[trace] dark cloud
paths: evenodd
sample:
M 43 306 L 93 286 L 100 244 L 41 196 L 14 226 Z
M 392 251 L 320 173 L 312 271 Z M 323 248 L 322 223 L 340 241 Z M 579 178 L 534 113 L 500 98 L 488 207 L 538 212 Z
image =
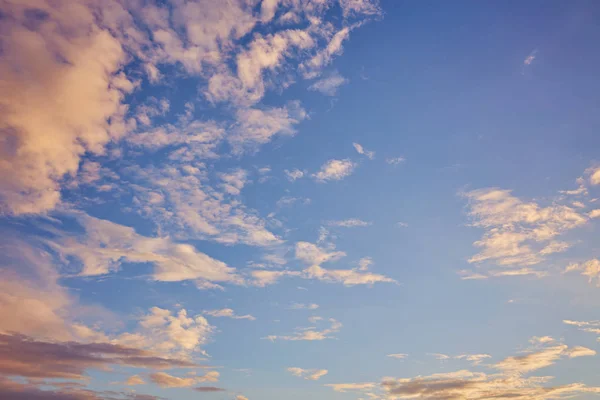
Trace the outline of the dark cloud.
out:
M 58 386 L 52 389 L 42 390 L 36 385 L 31 383 L 27 384 L 20 383 L 4 378 L 0 377 L 0 398 L 4 400 L 166 400 L 160 397 L 149 395 L 133 393 L 124 393 L 111 391 L 99 392 L 81 389 L 74 385 L 75 388 L 70 388 L 58 383 L 49 383 L 45 382 L 44 385 L 51 385 Z
M 110 365 L 115 364 L 139 367 L 154 368 L 194 367 L 196 364 L 183 360 L 158 357 L 147 351 L 108 343 L 49 342 L 39 341 L 23 335 L 16 335 L 0 334 L 0 374 L 8 376 L 19 376 L 33 378 L 54 378 L 81 379 L 87 369 L 107 369 Z
M 202 392 L 218 392 L 225 391 L 225 389 L 211 386 L 204 386 L 202 387 L 198 387 L 194 388 L 195 391 Z

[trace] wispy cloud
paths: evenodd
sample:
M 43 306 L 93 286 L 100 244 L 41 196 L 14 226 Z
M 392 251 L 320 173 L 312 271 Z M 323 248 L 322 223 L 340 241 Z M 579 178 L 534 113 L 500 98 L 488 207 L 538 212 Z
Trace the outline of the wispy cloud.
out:
M 311 85 L 309 86 L 309 90 L 316 91 L 328 96 L 335 96 L 340 86 L 345 84 L 349 81 L 340 75 L 336 70 L 328 76 L 320 79 L 316 81 Z
M 357 143 L 353 143 L 353 146 L 357 152 L 358 153 L 362 155 L 364 155 L 368 158 L 372 160 L 375 158 L 375 152 L 373 151 L 366 150 L 361 144 Z
M 207 315 L 214 317 L 223 317 L 235 319 L 242 319 L 255 320 L 257 319 L 253 316 L 249 314 L 243 315 L 236 315 L 233 309 L 227 308 L 223 308 L 225 309 L 207 310 L 203 311 L 204 314 Z
M 329 372 L 325 369 L 304 369 L 296 367 L 290 367 L 286 370 L 293 375 L 307 380 L 318 380 Z

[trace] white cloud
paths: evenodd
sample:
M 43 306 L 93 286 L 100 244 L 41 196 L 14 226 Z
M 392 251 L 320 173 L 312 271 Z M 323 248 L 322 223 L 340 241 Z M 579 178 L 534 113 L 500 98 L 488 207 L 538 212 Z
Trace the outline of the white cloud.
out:
M 215 189 L 206 175 L 204 167 L 198 163 L 196 168 L 186 162 L 180 153 L 172 158 L 171 165 L 167 165 L 162 168 L 147 167 L 143 169 L 136 167 L 127 168 L 126 172 L 131 179 L 137 179 L 138 184 L 133 186 L 134 204 L 139 213 L 153 219 L 163 231 L 171 232 L 178 237 L 214 240 L 226 244 L 244 243 L 254 246 L 269 246 L 280 244 L 282 240 L 265 227 L 266 222 L 258 216 L 256 211 L 245 207 L 236 197 L 232 198 L 225 192 Z M 160 193 L 165 202 L 154 205 L 148 195 L 152 193 Z
M 445 354 L 439 353 L 429 353 L 427 354 L 434 357 L 438 360 L 442 361 L 450 359 L 451 357 Z
M 125 385 L 130 386 L 132 386 L 144 384 L 147 383 L 138 375 L 134 375 L 130 377 L 125 381 Z
M 304 120 L 307 116 L 306 111 L 301 107 L 299 102 L 291 102 L 286 106 L 279 108 L 274 107 L 265 109 L 249 108 L 239 109 L 236 116 L 237 120 L 237 124 L 228 139 L 236 152 L 240 152 L 249 147 L 252 149 L 257 145 L 267 143 L 277 134 L 291 136 L 296 132 L 293 126 Z
M 585 348 L 579 346 L 571 348 L 563 344 L 547 347 L 541 350 L 530 352 L 524 355 L 518 356 L 511 356 L 495 364 L 494 368 L 498 369 L 506 373 L 515 374 L 524 374 L 553 365 L 558 359 L 565 357 L 573 358 L 575 357 L 596 355 L 595 351 Z
M 375 156 L 375 152 L 373 151 L 366 150 L 361 144 L 357 143 L 353 143 L 353 146 L 358 153 L 362 155 L 364 155 L 368 158 L 372 160 Z
M 404 157 L 396 157 L 394 158 L 388 158 L 386 159 L 386 163 L 392 165 L 398 165 L 405 162 L 406 161 Z
M 592 185 L 599 185 L 600 183 L 600 167 L 595 167 L 587 170 L 586 171 L 586 172 L 589 176 L 589 180 Z
M 227 193 L 233 195 L 239 195 L 242 189 L 246 183 L 248 174 L 245 170 L 239 168 L 229 173 L 220 173 L 218 174 L 220 178 L 223 182 L 221 185 L 222 189 Z
M 349 82 L 336 71 L 326 77 L 318 80 L 309 86 L 309 90 L 316 91 L 328 96 L 335 96 L 339 87 Z
M 359 271 L 367 271 L 371 265 L 375 264 L 374 263 L 371 257 L 364 257 L 360 259 L 358 263 L 359 267 Z
M 297 303 L 293 303 L 289 308 L 293 310 L 314 310 L 319 308 L 319 305 L 314 303 L 309 304 Z
M 305 171 L 300 170 L 298 169 L 294 169 L 290 171 L 286 169 L 284 172 L 285 173 L 288 180 L 292 181 L 292 182 L 303 177 L 305 175 Z
M 152 382 L 158 385 L 162 388 L 175 388 L 190 387 L 199 383 L 204 382 L 218 382 L 220 374 L 216 371 L 208 371 L 205 375 L 201 376 L 197 376 L 185 378 L 176 377 L 163 372 L 157 372 L 150 374 L 150 378 Z
M 225 317 L 235 319 L 242 319 L 255 320 L 257 319 L 253 316 L 249 314 L 243 315 L 236 315 L 234 311 L 235 310 L 233 310 L 229 308 L 223 308 L 225 309 L 207 310 L 203 311 L 204 314 L 207 315 L 214 317 Z
M 335 319 L 331 318 L 327 321 L 331 324 L 327 329 L 318 330 L 314 327 L 305 327 L 297 328 L 295 333 L 288 335 L 270 335 L 264 338 L 273 341 L 279 340 L 290 341 L 320 341 L 334 338 L 333 334 L 339 332 L 343 325 Z
M 524 202 L 511 195 L 510 191 L 492 188 L 472 191 L 464 194 L 470 204 L 469 214 L 472 219 L 472 225 L 486 230 L 482 238 L 473 245 L 483 249 L 468 261 L 474 263 L 490 262 L 508 269 L 513 269 L 538 264 L 551 254 L 564 251 L 570 246 L 566 243 L 554 239 L 563 233 L 586 223 L 587 218 L 576 210 L 570 207 L 562 205 L 552 205 L 544 208 L 533 202 Z
M 180 309 L 176 314 L 168 310 L 157 307 L 151 307 L 148 314 L 142 315 L 139 319 L 138 329 L 131 333 L 122 333 L 110 341 L 115 344 L 148 349 L 160 353 L 174 355 L 183 358 L 188 358 L 194 353 L 206 354 L 202 348 L 212 336 L 214 329 L 203 316 L 198 315 L 194 317 L 188 316 L 186 309 Z
M 564 324 L 575 326 L 580 330 L 584 332 L 600 335 L 600 320 L 592 321 L 579 321 L 567 320 L 563 320 Z M 599 335 L 598 341 L 600 341 L 600 337 Z
M 456 359 L 462 360 L 462 359 L 466 360 L 470 362 L 474 365 L 478 365 L 482 363 L 485 359 L 491 358 L 491 355 L 485 354 L 463 354 L 453 357 Z
M 47 242 L 64 257 L 75 257 L 84 265 L 79 276 L 89 276 L 102 275 L 119 269 L 122 263 L 151 263 L 155 266 L 152 278 L 158 281 L 172 281 L 193 280 L 211 283 L 219 282 L 242 283 L 242 279 L 236 274 L 235 270 L 224 263 L 196 250 L 192 245 L 175 243 L 168 238 L 150 238 L 137 234 L 133 228 L 128 227 L 82 214 L 76 214 L 77 220 L 85 229 L 85 235 L 63 235 L 60 239 Z
M 299 260 L 310 265 L 321 264 L 325 262 L 334 261 L 338 260 L 347 254 L 343 252 L 333 250 L 329 251 L 325 249 L 308 242 L 297 242 L 295 249 L 295 257 Z
M 393 354 L 388 354 L 387 357 L 389 357 L 397 359 L 404 359 L 408 357 L 408 354 L 400 353 L 395 353 Z
M 17 214 L 39 213 L 52 210 L 60 201 L 60 180 L 76 173 L 83 153 L 102 154 L 107 144 L 121 137 L 133 127 L 134 122 L 125 120 L 126 107 L 122 102 L 124 95 L 134 89 L 134 84 L 120 71 L 127 57 L 123 44 L 106 27 L 114 22 L 111 18 L 120 15 L 122 8 L 118 3 L 108 0 L 102 7 L 112 7 L 114 14 L 102 13 L 91 2 L 74 7 L 69 3 L 41 0 L 34 3 L 38 18 L 27 12 L 30 5 L 26 2 L 11 2 L 3 4 L 3 47 L 0 59 L 0 73 L 2 77 L 0 107 L 3 110 L 0 125 L 4 137 L 0 153 L 0 211 Z M 121 22 L 129 24 L 125 17 Z
M 356 218 L 350 218 L 350 219 L 335 221 L 329 221 L 328 220 L 327 225 L 331 226 L 342 227 L 350 228 L 351 227 L 362 227 L 371 225 L 371 222 L 364 221 Z
M 352 174 L 356 166 L 357 165 L 348 159 L 341 160 L 333 159 L 328 161 L 321 167 L 320 171 L 312 176 L 319 182 L 323 182 L 335 180 L 340 180 Z
M 305 78 L 314 78 L 319 75 L 323 67 L 327 66 L 331 61 L 334 55 L 342 54 L 343 49 L 342 44 L 349 36 L 351 29 L 350 27 L 343 27 L 333 35 L 327 46 L 320 50 L 308 61 L 300 65 L 300 70 L 302 70 Z
M 290 367 L 286 370 L 292 374 L 292 375 L 303 378 L 307 380 L 317 380 L 328 373 L 328 370 L 324 369 L 304 369 L 296 367 Z
M 591 212 L 587 215 L 591 218 L 599 218 L 600 216 L 600 209 L 597 209 L 590 211 Z
M 596 281 L 596 286 L 600 287 L 600 260 L 596 259 L 592 259 L 582 263 L 572 263 L 566 267 L 565 272 L 580 271 L 581 275 L 586 276 L 588 279 L 589 283 Z
M 331 387 L 334 391 L 339 392 L 358 391 L 362 391 L 371 389 L 375 388 L 376 384 L 371 382 L 365 382 L 361 383 L 351 383 L 331 384 L 327 384 L 324 386 Z
M 341 283 L 346 286 L 365 285 L 371 285 L 384 282 L 389 283 L 396 283 L 396 281 L 386 276 L 369 272 L 363 272 L 353 269 L 348 270 L 342 269 L 326 269 L 322 268 L 318 265 L 313 265 L 303 270 L 307 278 L 321 280 L 326 282 Z
M 535 59 L 537 54 L 537 50 L 538 49 L 534 50 L 527 56 L 523 62 L 524 65 L 527 66 L 531 65 Z

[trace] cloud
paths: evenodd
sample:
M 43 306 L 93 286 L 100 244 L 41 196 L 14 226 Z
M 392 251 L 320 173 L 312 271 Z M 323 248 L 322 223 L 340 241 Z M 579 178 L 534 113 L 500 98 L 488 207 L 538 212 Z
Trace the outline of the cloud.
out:
M 339 332 L 343 325 L 335 319 L 331 318 L 329 319 L 330 327 L 322 330 L 317 330 L 313 327 L 307 327 L 297 328 L 295 333 L 288 335 L 270 335 L 264 338 L 273 341 L 279 340 L 290 341 L 320 341 L 334 338 L 333 334 Z
M 45 251 L 41 251 L 33 245 L 25 242 L 13 232 L 5 230 L 0 230 L 0 332 L 6 333 L 14 332 L 42 339 L 64 341 L 76 338 L 71 326 L 72 322 L 67 316 L 76 314 L 78 308 L 74 299 L 65 288 L 59 284 L 59 275 L 54 269 L 52 255 Z
M 486 359 L 491 358 L 491 355 L 485 354 L 462 354 L 464 355 L 460 355 L 453 357 L 456 359 L 464 359 L 470 362 L 474 365 L 478 365 Z
M 318 182 L 336 181 L 344 178 L 351 175 L 356 166 L 357 165 L 348 159 L 341 160 L 333 159 L 328 161 L 321 167 L 320 171 L 312 175 Z
M 572 263 L 566 267 L 565 272 L 580 271 L 581 275 L 588 277 L 588 282 L 591 283 L 596 279 L 596 286 L 600 287 L 600 260 L 596 259 L 592 259 L 582 263 Z
M 341 269 L 324 269 L 317 265 L 312 265 L 304 270 L 304 272 L 309 279 L 316 279 L 328 282 L 337 283 L 341 283 L 346 286 L 365 285 L 370 285 L 383 282 L 392 283 L 396 283 L 396 281 L 386 276 L 369 272 L 364 272 L 354 269 L 347 270 Z
M 130 386 L 141 385 L 147 383 L 138 375 L 134 375 L 130 377 L 125 381 L 125 385 Z
M 400 353 L 395 353 L 393 354 L 388 354 L 387 357 L 389 357 L 397 359 L 404 359 L 408 357 L 408 354 Z
M 219 372 L 215 371 L 208 371 L 205 375 L 197 377 L 182 378 L 170 375 L 166 373 L 162 372 L 158 372 L 150 374 L 150 378 L 152 382 L 158 385 L 162 388 L 173 388 L 190 387 L 198 383 L 203 382 L 217 382 L 219 378 Z
M 293 303 L 289 308 L 289 309 L 296 310 L 315 310 L 319 308 L 319 305 L 314 303 L 308 304 L 297 303 Z
M 328 370 L 324 369 L 304 369 L 296 367 L 290 367 L 286 370 L 292 374 L 292 375 L 303 378 L 307 380 L 317 380 L 328 373 Z
M 532 64 L 536 57 L 538 51 L 539 50 L 535 49 L 525 58 L 523 62 L 524 66 L 528 66 Z
M 396 379 L 388 378 L 381 383 L 385 398 L 392 399 L 411 399 L 416 398 L 425 400 L 444 399 L 464 399 L 481 400 L 493 398 L 513 398 L 539 400 L 569 398 L 587 393 L 600 393 L 600 388 L 588 387 L 580 383 L 551 387 L 543 386 L 551 377 L 533 377 L 525 378 L 521 377 L 488 375 L 484 373 L 472 372 L 465 370 L 460 371 L 407 378 Z
M 386 159 L 386 163 L 392 165 L 398 165 L 405 162 L 407 160 L 403 157 L 396 157 L 394 158 L 388 158 Z
M 598 341 L 600 341 L 600 321 L 579 321 L 567 320 L 563 320 L 564 324 L 575 326 L 580 330 L 584 332 L 591 333 L 599 335 Z
M 256 145 L 267 143 L 277 134 L 291 136 L 296 132 L 293 126 L 304 120 L 307 116 L 306 111 L 301 107 L 299 102 L 291 102 L 286 106 L 279 108 L 274 107 L 265 109 L 251 108 L 243 109 L 239 109 L 236 116 L 237 122 L 232 134 L 227 138 L 236 152 L 240 152 L 247 148 L 255 148 Z
M 447 354 L 437 353 L 429 353 L 427 354 L 434 357 L 438 360 L 442 361 L 450 359 L 450 356 L 446 355 Z
M 517 269 L 538 264 L 551 254 L 564 251 L 569 248 L 569 244 L 555 239 L 560 235 L 586 223 L 587 218 L 575 209 L 567 206 L 554 204 L 545 208 L 533 202 L 525 202 L 513 196 L 510 191 L 491 188 L 471 191 L 462 195 L 469 200 L 469 215 L 472 220 L 472 225 L 485 230 L 483 237 L 473 245 L 482 249 L 479 253 L 469 259 L 470 263 L 479 264 L 485 262 L 491 263 L 509 269 Z
M 281 278 L 287 276 L 291 276 L 306 279 L 314 279 L 331 283 L 341 283 L 348 286 L 367 284 L 369 285 L 380 282 L 389 282 L 394 284 L 395 280 L 379 274 L 372 273 L 367 271 L 364 264 L 356 269 L 324 269 L 319 265 L 328 262 L 336 261 L 345 256 L 346 253 L 332 249 L 329 250 L 308 242 L 296 242 L 295 258 L 307 265 L 307 267 L 301 271 L 280 271 L 258 270 L 251 273 L 254 279 L 253 285 L 264 286 L 272 284 Z
M 335 96 L 339 87 L 347 83 L 349 81 L 340 75 L 336 70 L 328 76 L 324 78 L 318 80 L 313 83 L 308 89 L 313 91 L 317 91 L 325 95 L 330 96 Z
M 200 386 L 202 387 L 197 387 L 192 390 L 194 390 L 198 392 L 204 393 L 221 392 L 226 391 L 225 389 L 217 387 L 211 386 Z
M 118 270 L 123 263 L 150 263 L 154 265 L 153 279 L 159 281 L 172 281 L 195 280 L 201 283 L 206 282 L 210 283 L 221 282 L 241 283 L 241 279 L 235 272 L 233 268 L 198 251 L 191 245 L 172 242 L 169 238 L 150 238 L 137 234 L 134 229 L 105 220 L 98 219 L 81 213 L 75 215 L 76 219 L 85 228 L 85 234 L 71 235 L 65 235 L 61 238 L 47 242 L 63 257 L 76 257 L 84 266 L 79 275 L 83 276 L 93 276 L 106 274 Z
M 594 218 L 599 218 L 600 216 L 600 209 L 596 209 L 589 212 L 588 216 L 593 219 Z
M 350 27 L 343 27 L 335 33 L 325 47 L 320 50 L 308 61 L 300 65 L 300 69 L 303 73 L 304 77 L 308 79 L 314 78 L 319 75 L 322 69 L 330 63 L 334 55 L 342 54 L 343 48 L 343 42 L 348 39 L 351 29 Z
M 305 172 L 298 169 L 289 170 L 285 169 L 284 172 L 288 180 L 292 182 L 303 177 L 305 174 Z
M 308 242 L 297 242 L 295 248 L 295 257 L 299 260 L 307 264 L 312 265 L 338 260 L 346 255 L 346 253 L 341 251 L 329 251 Z
M 35 3 L 35 13 L 24 2 L 11 2 L 3 5 L 3 50 L 0 59 L 1 90 L 4 94 L 0 100 L 0 127 L 4 137 L 0 146 L 0 211 L 16 214 L 30 214 L 50 211 L 60 203 L 60 182 L 63 177 L 76 175 L 83 153 L 102 154 L 107 144 L 121 137 L 132 128 L 133 122 L 125 119 L 127 106 L 123 104 L 123 97 L 134 89 L 134 83 L 120 71 L 127 57 L 124 47 L 107 27 L 114 22 L 110 19 L 119 14 L 122 9 L 118 3 L 109 0 L 103 7 L 113 6 L 114 14 L 103 13 L 90 2 L 73 7 L 69 4 L 42 0 Z
M 350 219 L 335 221 L 329 221 L 328 220 L 327 225 L 332 226 L 349 228 L 354 227 L 362 227 L 371 225 L 371 222 L 364 221 L 356 218 L 350 218 Z
M 371 257 L 364 257 L 360 259 L 358 263 L 359 267 L 359 271 L 367 271 L 371 265 L 375 264 L 374 263 Z
M 357 143 L 353 143 L 353 146 L 358 153 L 362 155 L 364 155 L 368 158 L 372 160 L 375 156 L 375 152 L 364 149 L 364 148 L 361 144 Z
M 36 340 L 24 335 L 12 335 L 0 334 L 0 373 L 7 376 L 16 376 L 34 378 L 84 379 L 85 372 L 89 369 L 105 369 L 112 365 L 118 365 L 147 368 L 187 368 L 197 366 L 194 363 L 180 359 L 160 357 L 156 353 L 122 345 L 107 343 L 49 342 Z
M 142 315 L 139 319 L 137 332 L 121 334 L 111 341 L 115 343 L 151 349 L 162 354 L 174 354 L 181 358 L 187 358 L 193 353 L 206 354 L 201 347 L 207 343 L 214 331 L 214 327 L 210 325 L 204 317 L 199 315 L 190 318 L 185 309 L 180 309 L 177 313 L 157 307 L 152 307 L 147 314 Z
M 555 340 L 551 337 L 549 336 L 545 336 L 539 337 L 535 336 L 530 339 L 530 343 L 534 344 L 534 345 L 538 344 L 542 344 L 541 345 L 553 342 Z
M 506 373 L 513 374 L 524 374 L 553 365 L 558 360 L 563 357 L 575 358 L 573 357 L 596 355 L 595 351 L 585 348 L 579 346 L 570 348 L 566 345 L 563 344 L 549 347 L 520 356 L 511 356 L 494 365 L 494 368 L 498 369 Z
M 166 400 L 160 397 L 132 392 L 125 393 L 112 391 L 105 391 L 99 392 L 87 389 L 77 382 L 60 382 L 56 381 L 44 382 L 40 384 L 34 380 L 30 380 L 25 383 L 17 382 L 17 381 L 0 377 L 0 397 L 4 399 L 19 400 L 124 400 Z
M 218 174 L 223 183 L 221 185 L 222 189 L 227 193 L 231 195 L 240 195 L 242 188 L 246 185 L 248 172 L 239 168 L 229 173 L 220 173 Z
M 242 319 L 255 320 L 257 319 L 253 316 L 248 314 L 246 315 L 236 315 L 234 311 L 229 308 L 225 308 L 223 309 L 210 310 L 206 310 L 205 309 L 204 314 L 209 315 L 215 317 L 225 317 L 235 319 Z
M 350 391 L 362 391 L 371 389 L 375 387 L 377 383 L 367 382 L 361 383 L 351 383 L 331 384 L 327 384 L 324 386 L 331 387 L 334 391 L 343 393 Z
M 242 395 L 237 395 L 236 398 L 236 400 L 249 400 L 248 398 Z
M 247 208 L 240 200 L 214 188 L 202 164 L 197 167 L 190 165 L 185 154 L 177 152 L 171 154 L 171 164 L 162 168 L 147 167 L 143 169 L 138 167 L 127 168 L 128 175 L 139 183 L 133 187 L 134 205 L 139 213 L 154 220 L 162 231 L 173 232 L 174 236 L 210 240 L 231 245 L 238 243 L 243 243 L 253 246 L 270 246 L 282 243 L 281 239 L 265 227 L 267 223 L 258 216 L 256 211 Z M 154 202 L 150 196 L 155 193 L 160 194 L 159 203 Z
M 382 11 L 379 6 L 379 2 L 371 0 L 340 0 L 340 6 L 342 7 L 344 16 L 354 16 L 358 15 L 375 16 L 380 15 Z

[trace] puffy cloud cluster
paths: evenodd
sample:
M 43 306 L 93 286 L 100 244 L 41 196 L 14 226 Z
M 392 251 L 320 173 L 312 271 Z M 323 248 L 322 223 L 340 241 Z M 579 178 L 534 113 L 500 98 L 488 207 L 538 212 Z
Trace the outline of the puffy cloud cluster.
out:
M 530 275 L 544 274 L 529 267 L 540 263 L 549 255 L 567 250 L 571 244 L 557 239 L 561 234 L 585 224 L 588 219 L 576 209 L 563 205 L 553 204 L 545 208 L 534 202 L 525 202 L 513 196 L 510 191 L 493 188 L 470 191 L 464 195 L 469 201 L 469 215 L 472 219 L 472 225 L 485 230 L 484 236 L 473 244 L 483 250 L 469 259 L 470 263 L 480 264 L 486 262 L 501 266 L 503 270 L 490 272 L 490 276 Z
M 84 154 L 103 155 L 107 146 L 139 128 L 152 126 L 152 118 L 166 113 L 170 107 L 168 99 L 143 104 L 130 111 L 124 97 L 141 85 L 161 83 L 168 78 L 163 71 L 164 66 L 175 67 L 186 75 L 196 78 L 206 98 L 216 104 L 234 105 L 229 120 L 235 121 L 226 139 L 237 153 L 267 142 L 276 134 L 293 135 L 293 126 L 306 118 L 306 112 L 296 101 L 282 107 L 261 107 L 256 105 L 269 89 L 282 88 L 292 82 L 296 65 L 305 78 L 316 78 L 342 48 L 351 31 L 380 11 L 375 1 L 263 1 L 258 8 L 257 1 L 232 0 L 215 3 L 206 0 L 154 2 L 127 2 L 108 0 L 100 3 L 90 0 L 74 0 L 67 3 L 48 0 L 8 0 L 2 6 L 0 73 L 3 77 L 0 88 L 4 95 L 0 101 L 0 128 L 4 134 L 0 147 L 0 206 L 3 212 L 18 214 L 38 213 L 52 210 L 60 203 L 63 178 L 76 175 Z M 161 147 L 161 140 L 171 143 L 182 138 L 178 134 L 168 135 L 169 125 L 164 128 L 155 128 L 152 136 L 140 134 L 134 141 L 145 141 L 153 147 Z M 330 92 L 342 83 L 339 79 L 326 83 L 322 81 L 312 86 Z M 326 14 L 339 6 L 343 18 L 326 21 Z M 273 28 L 268 34 L 261 29 L 268 24 Z M 146 75 L 147 81 L 140 79 L 140 72 Z
M 3 21 L 0 31 L 2 51 L 0 58 L 0 91 L 4 94 L 0 100 L 0 130 L 4 134 L 0 144 L 0 206 L 2 211 L 17 214 L 37 213 L 52 210 L 60 202 L 60 183 L 62 178 L 77 172 L 82 155 L 87 152 L 101 154 L 106 144 L 121 137 L 132 128 L 133 121 L 126 119 L 127 106 L 123 102 L 124 95 L 132 91 L 135 85 L 120 69 L 128 61 L 124 45 L 111 30 L 119 18 L 126 20 L 128 15 L 117 2 L 110 0 L 102 5 L 113 12 L 102 12 L 97 3 L 89 1 L 57 2 L 46 0 L 10 1 L 2 4 Z

